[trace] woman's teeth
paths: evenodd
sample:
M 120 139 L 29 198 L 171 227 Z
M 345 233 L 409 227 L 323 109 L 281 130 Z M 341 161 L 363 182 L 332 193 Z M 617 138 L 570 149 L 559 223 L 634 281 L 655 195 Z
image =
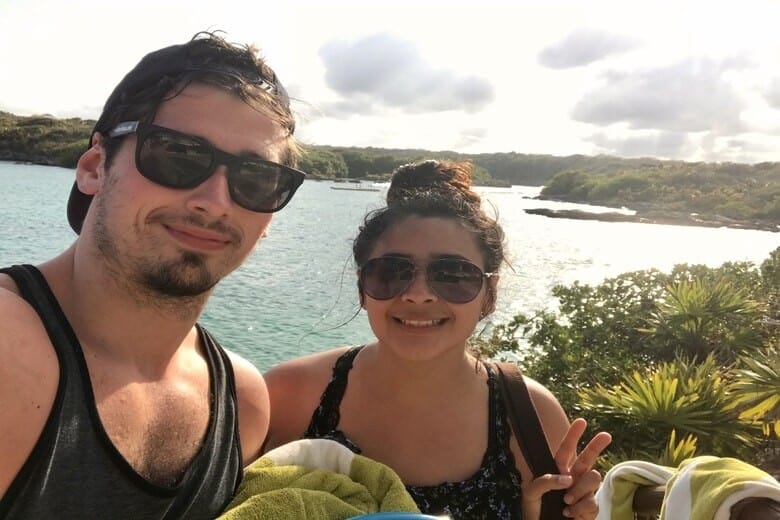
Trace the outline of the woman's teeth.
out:
M 398 319 L 403 325 L 413 327 L 429 327 L 439 325 L 446 320 L 442 318 L 443 319 L 427 320 L 422 321 L 418 320 L 410 320 Z

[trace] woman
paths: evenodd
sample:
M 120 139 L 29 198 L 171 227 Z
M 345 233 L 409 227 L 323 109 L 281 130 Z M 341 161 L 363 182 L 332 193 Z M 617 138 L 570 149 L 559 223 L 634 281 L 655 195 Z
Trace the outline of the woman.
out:
M 478 322 L 495 309 L 499 266 L 504 262 L 503 233 L 498 223 L 480 208 L 480 196 L 471 190 L 471 163 L 426 161 L 400 167 L 394 172 L 385 207 L 368 214 L 352 247 L 358 271 L 358 292 L 377 340 L 362 347 L 336 349 L 282 363 L 265 374 L 272 410 L 267 449 L 304 437 L 331 437 L 354 450 L 390 466 L 399 474 L 423 513 L 449 515 L 453 518 L 538 519 L 542 493 L 554 489 L 567 489 L 565 516 L 582 519 L 594 519 L 598 510 L 593 495 L 600 482 L 600 475 L 591 469 L 600 452 L 609 444 L 610 435 L 598 433 L 578 457 L 575 447 L 586 426 L 582 418 L 570 424 L 556 398 L 540 384 L 525 378 L 561 474 L 534 478 L 509 427 L 492 366 L 476 360 L 466 345 Z

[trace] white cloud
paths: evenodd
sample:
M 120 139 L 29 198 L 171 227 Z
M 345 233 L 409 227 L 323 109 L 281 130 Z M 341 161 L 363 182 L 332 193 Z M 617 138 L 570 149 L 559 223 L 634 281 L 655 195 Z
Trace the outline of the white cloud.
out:
M 331 114 L 363 114 L 389 108 L 411 113 L 437 112 L 451 110 L 478 111 L 494 100 L 493 86 L 485 79 L 436 66 L 426 61 L 413 42 L 400 39 L 390 34 L 379 33 L 350 42 L 338 41 L 328 41 L 319 51 L 325 66 L 325 78 L 328 86 L 342 98 L 338 103 L 331 105 Z
M 457 150 L 462 152 L 581 153 L 647 154 L 694 160 L 772 160 L 780 145 L 780 82 L 776 65 L 780 50 L 780 3 L 767 0 L 720 3 L 693 0 L 620 2 L 616 0 L 368 0 L 292 0 L 274 4 L 229 0 L 216 3 L 203 0 L 136 0 L 132 7 L 99 0 L 0 1 L 0 63 L 4 64 L 0 108 L 17 113 L 49 113 L 59 116 L 94 117 L 117 81 L 148 51 L 188 39 L 199 29 L 224 29 L 232 41 L 256 43 L 295 99 L 301 138 L 320 144 Z
M 546 47 L 539 53 L 538 62 L 544 66 L 556 69 L 562 69 L 587 65 L 615 54 L 626 52 L 638 46 L 639 40 L 617 34 L 589 29 L 580 29 L 569 34 L 562 40 Z
M 723 72 L 732 66 L 729 62 L 717 63 L 707 59 L 688 59 L 663 68 L 635 71 L 612 71 L 603 75 L 603 83 L 596 89 L 583 95 L 572 111 L 572 117 L 577 120 L 603 126 L 621 122 L 627 123 L 630 128 L 666 130 L 684 132 L 716 131 L 735 133 L 741 128 L 740 113 L 743 108 L 742 102 L 730 84 L 723 79 Z
M 772 80 L 765 93 L 766 99 L 770 106 L 777 109 L 780 109 L 780 77 L 779 77 Z

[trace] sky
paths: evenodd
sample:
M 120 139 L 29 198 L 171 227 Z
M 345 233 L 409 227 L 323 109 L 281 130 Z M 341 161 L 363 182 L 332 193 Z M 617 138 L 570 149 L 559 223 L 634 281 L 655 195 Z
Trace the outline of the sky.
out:
M 780 1 L 735 1 L 459 0 L 266 1 L 134 0 L 127 2 L 87 0 L 0 0 L 0 109 L 20 115 L 42 114 L 96 119 L 112 88 L 148 51 L 185 41 L 201 30 L 222 30 L 229 41 L 256 45 L 290 92 L 298 122 L 297 136 L 303 144 L 458 151 L 462 153 L 510 152 L 566 156 L 576 154 L 748 163 L 779 160 L 780 137 Z

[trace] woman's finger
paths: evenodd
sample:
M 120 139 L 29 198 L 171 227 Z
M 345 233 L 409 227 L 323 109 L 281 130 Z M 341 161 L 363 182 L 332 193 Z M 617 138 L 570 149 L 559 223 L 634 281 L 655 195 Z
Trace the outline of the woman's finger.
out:
M 595 494 L 601 482 L 601 475 L 595 470 L 591 470 L 580 477 L 579 477 L 567 491 L 564 497 L 564 501 L 567 505 L 564 509 L 564 515 L 570 518 L 583 519 L 591 519 L 595 518 L 598 512 L 598 505 L 595 498 Z
M 598 489 L 601 483 L 602 478 L 599 472 L 595 470 L 590 470 L 572 481 L 574 483 L 568 488 L 564 497 L 564 502 L 568 504 L 574 504 L 586 497 L 593 495 Z
M 579 441 L 585 431 L 588 422 L 581 418 L 577 418 L 572 422 L 556 452 L 554 458 L 557 465 L 561 473 L 568 473 L 572 464 L 575 460 L 577 447 Z
M 524 487 L 523 492 L 523 496 L 529 500 L 541 500 L 542 495 L 550 491 L 560 489 L 565 489 L 572 485 L 573 481 L 573 477 L 569 475 L 546 474 L 534 479 L 529 485 Z
M 576 458 L 570 470 L 575 477 L 588 471 L 593 468 L 602 452 L 608 447 L 611 442 L 612 438 L 610 434 L 606 432 L 599 432 L 592 438 Z

